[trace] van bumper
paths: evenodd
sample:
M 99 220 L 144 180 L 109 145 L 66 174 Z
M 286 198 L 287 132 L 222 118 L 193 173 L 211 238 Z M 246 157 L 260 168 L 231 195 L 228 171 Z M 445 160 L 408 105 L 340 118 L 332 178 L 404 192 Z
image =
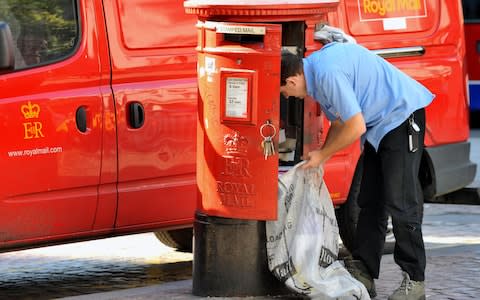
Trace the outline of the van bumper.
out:
M 475 177 L 477 166 L 476 164 L 470 161 L 470 142 L 464 142 L 460 143 L 450 144 L 433 147 L 426 147 L 425 149 L 431 161 L 432 167 L 432 173 L 435 190 L 435 196 L 440 196 L 463 188 L 471 183 Z

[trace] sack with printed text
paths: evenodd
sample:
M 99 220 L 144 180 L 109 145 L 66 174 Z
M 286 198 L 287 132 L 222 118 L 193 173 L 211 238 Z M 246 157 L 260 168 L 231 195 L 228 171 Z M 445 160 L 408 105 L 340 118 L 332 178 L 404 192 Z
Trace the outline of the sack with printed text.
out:
M 331 198 L 323 180 L 323 168 L 313 168 L 305 170 L 298 167 L 304 163 L 300 163 L 279 178 L 278 213 L 278 220 L 266 222 L 268 264 L 272 273 L 292 291 L 305 295 L 313 299 L 370 299 L 365 287 L 359 281 L 355 280 L 337 259 L 338 249 L 339 231 Z

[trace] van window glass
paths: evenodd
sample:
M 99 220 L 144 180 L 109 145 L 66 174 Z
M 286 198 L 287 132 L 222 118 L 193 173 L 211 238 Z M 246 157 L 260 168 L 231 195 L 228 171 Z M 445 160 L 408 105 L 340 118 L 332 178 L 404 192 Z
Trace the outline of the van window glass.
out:
M 125 48 L 134 50 L 139 49 L 171 48 L 188 47 L 192 47 L 196 46 L 197 40 L 197 32 L 195 26 L 197 20 L 197 16 L 184 14 L 183 0 L 117 0 L 118 8 L 118 15 L 120 19 L 123 43 Z
M 480 20 L 480 1 L 478 0 L 464 0 L 462 1 L 463 5 L 463 11 L 464 17 L 466 21 L 471 20 Z
M 15 50 L 15 69 L 23 69 L 46 64 L 50 62 L 56 61 L 69 55 L 73 52 L 79 37 L 79 29 L 77 17 L 75 0 L 4 0 L 0 0 L 0 21 L 8 23 L 12 33 Z

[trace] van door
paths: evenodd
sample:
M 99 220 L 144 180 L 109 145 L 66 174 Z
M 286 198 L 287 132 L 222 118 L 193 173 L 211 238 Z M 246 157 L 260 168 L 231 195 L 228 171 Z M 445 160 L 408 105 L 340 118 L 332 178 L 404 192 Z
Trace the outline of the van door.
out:
M 465 29 L 466 51 L 468 75 L 469 77 L 469 86 L 470 108 L 471 112 L 475 112 L 476 115 L 472 114 L 471 117 L 477 117 L 480 112 L 480 2 L 477 0 L 463 0 L 463 8 L 465 23 L 464 25 Z M 471 120 L 472 125 L 480 126 L 480 120 Z
M 35 238 L 51 238 L 60 235 L 66 238 L 70 234 L 90 231 L 93 227 L 97 207 L 101 160 L 103 121 L 102 98 L 100 93 L 101 73 L 100 58 L 95 47 L 97 43 L 90 34 L 95 31 L 95 20 L 85 12 L 86 4 L 79 5 L 76 0 L 26 1 L 0 1 L 0 20 L 8 23 L 12 32 L 15 48 L 15 70 L 0 76 L 0 121 L 2 141 L 0 147 L 0 247 L 19 242 L 31 241 Z
M 115 99 L 118 136 L 118 205 L 116 227 L 144 226 L 148 224 L 151 228 L 168 225 L 191 224 L 195 207 L 196 187 L 195 179 L 197 102 L 196 51 L 196 17 L 184 15 L 183 0 L 104 0 L 112 68 L 112 87 Z

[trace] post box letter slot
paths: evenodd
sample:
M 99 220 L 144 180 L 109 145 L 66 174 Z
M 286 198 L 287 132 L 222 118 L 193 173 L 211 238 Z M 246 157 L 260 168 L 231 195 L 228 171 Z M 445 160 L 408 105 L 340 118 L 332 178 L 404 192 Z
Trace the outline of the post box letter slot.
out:
M 216 26 L 216 33 L 223 33 L 223 41 L 227 42 L 231 42 L 239 44 L 250 44 L 263 43 L 266 32 L 266 27 L 262 26 L 248 26 L 240 25 L 224 24 L 220 24 Z
M 224 36 L 224 41 L 234 42 L 235 43 L 246 44 L 263 43 L 264 39 L 264 35 L 260 35 L 232 34 L 225 33 Z

